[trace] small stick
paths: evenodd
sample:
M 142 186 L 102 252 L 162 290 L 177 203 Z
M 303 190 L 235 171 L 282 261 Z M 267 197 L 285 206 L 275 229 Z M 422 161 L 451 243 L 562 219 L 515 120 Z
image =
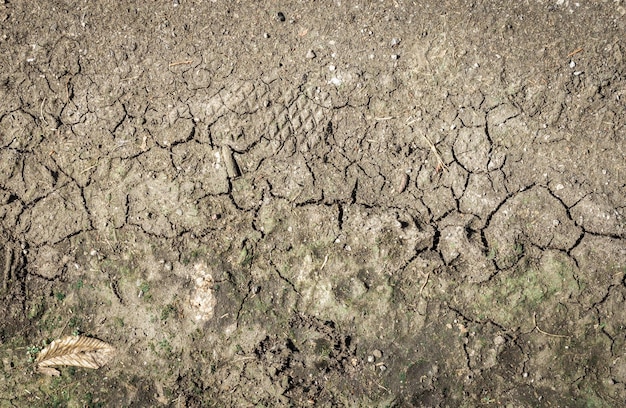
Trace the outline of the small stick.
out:
M 255 359 L 255 357 L 251 356 L 245 356 L 238 358 L 232 361 L 235 363 L 237 363 L 241 362 Z
M 321 271 L 325 266 L 328 260 L 329 256 L 330 255 L 326 254 L 325 257 L 324 261 L 321 267 L 320 268 Z
M 378 383 L 376 383 L 377 386 L 382 389 L 388 392 L 390 392 L 390 390 Z
M 96 168 L 98 164 L 97 163 L 93 165 L 86 168 L 79 173 L 80 174 L 82 174 L 89 171 L 94 168 Z
M 536 317 L 536 313 L 533 314 L 533 319 L 535 327 L 540 333 L 551 337 L 562 338 L 569 338 L 570 336 L 555 334 L 549 333 L 542 330 L 537 324 Z
M 420 296 L 422 296 L 422 293 L 424 289 L 428 283 L 430 275 L 430 272 L 426 274 L 426 279 L 419 292 Z
M 569 58 L 583 51 L 583 48 L 578 48 L 568 54 L 567 57 L 568 58 Z
M 191 59 L 188 60 L 178 61 L 170 63 L 169 66 L 170 67 L 172 67 L 180 65 L 185 65 L 190 64 L 194 61 Z
M 43 107 L 45 103 L 46 99 L 46 97 L 44 97 L 40 107 L 40 118 L 49 128 L 49 125 L 45 118 L 43 114 Z

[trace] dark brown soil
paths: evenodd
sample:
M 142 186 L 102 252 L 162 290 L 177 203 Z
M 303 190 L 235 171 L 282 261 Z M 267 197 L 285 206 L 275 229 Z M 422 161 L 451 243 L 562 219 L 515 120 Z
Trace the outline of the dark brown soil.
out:
M 396 406 L 401 407 L 603 407 L 620 406 L 626 398 L 626 3 L 618 1 L 247 2 L 169 0 L 160 2 L 1 1 L 0 9 L 0 305 L 5 312 L 0 318 L 0 407 Z M 63 367 L 59 378 L 35 373 L 33 359 L 53 339 L 79 333 L 99 338 L 118 349 L 113 362 L 97 370 Z

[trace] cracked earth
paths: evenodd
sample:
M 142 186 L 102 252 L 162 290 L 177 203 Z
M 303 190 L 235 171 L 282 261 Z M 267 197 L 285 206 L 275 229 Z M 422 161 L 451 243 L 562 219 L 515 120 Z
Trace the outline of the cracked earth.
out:
M 626 5 L 619 1 L 464 2 L 274 2 L 270 4 L 167 1 L 160 3 L 0 1 L 0 256 L 2 292 L 0 401 L 2 406 L 360 406 L 471 407 L 483 405 L 578 407 L 619 406 L 626 398 L 626 43 Z M 34 372 L 31 357 L 49 341 L 74 333 L 97 337 L 118 349 L 113 362 L 97 371 L 63 367 L 61 377 L 49 378 Z

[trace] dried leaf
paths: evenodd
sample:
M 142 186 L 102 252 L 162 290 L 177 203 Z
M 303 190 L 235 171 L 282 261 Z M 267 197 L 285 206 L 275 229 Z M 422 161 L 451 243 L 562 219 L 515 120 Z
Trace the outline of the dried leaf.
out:
M 97 369 L 108 363 L 112 357 L 115 350 L 113 347 L 106 343 L 97 339 L 83 336 L 69 336 L 54 341 L 40 352 L 36 360 L 38 372 L 48 375 L 59 375 L 59 371 L 51 367 L 66 366 L 72 366 Z
M 45 375 L 52 376 L 60 376 L 60 371 L 54 368 L 50 367 L 37 367 L 37 372 Z

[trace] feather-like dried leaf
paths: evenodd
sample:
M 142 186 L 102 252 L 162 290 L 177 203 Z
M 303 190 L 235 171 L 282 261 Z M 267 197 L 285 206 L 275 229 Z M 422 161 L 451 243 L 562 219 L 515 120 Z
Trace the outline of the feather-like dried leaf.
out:
M 113 347 L 106 343 L 97 339 L 83 336 L 69 336 L 54 341 L 40 352 L 36 360 L 37 364 L 37 368 L 40 373 L 48 375 L 58 375 L 58 371 L 51 367 L 66 366 L 72 366 L 97 369 L 108 363 L 112 357 L 115 350 Z

